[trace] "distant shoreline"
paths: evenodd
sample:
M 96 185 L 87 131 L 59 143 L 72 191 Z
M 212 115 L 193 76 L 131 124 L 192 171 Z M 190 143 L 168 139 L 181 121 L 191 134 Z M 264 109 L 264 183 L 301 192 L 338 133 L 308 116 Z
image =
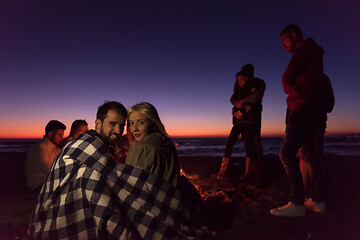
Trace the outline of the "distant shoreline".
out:
M 196 136 L 177 136 L 169 135 L 174 139 L 221 139 L 228 138 L 228 136 L 226 135 L 220 135 Z M 360 133 L 326 133 L 324 138 L 342 137 L 346 138 L 351 137 L 356 138 L 360 138 Z M 28 137 L 23 138 L 15 137 L 0 137 L 0 141 L 9 140 L 14 140 L 12 141 L 21 140 L 40 140 L 43 138 L 41 137 L 32 137 L 26 138 Z M 283 138 L 284 134 L 282 132 L 281 134 L 275 135 L 264 135 L 261 137 L 265 139 L 270 138 Z

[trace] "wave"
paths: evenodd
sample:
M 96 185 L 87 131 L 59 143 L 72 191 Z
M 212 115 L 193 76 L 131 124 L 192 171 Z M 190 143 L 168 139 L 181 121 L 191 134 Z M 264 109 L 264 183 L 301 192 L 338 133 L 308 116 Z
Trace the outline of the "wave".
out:
M 180 156 L 209 156 L 222 157 L 226 146 L 227 138 L 173 138 L 174 142 L 176 142 L 178 154 Z M 343 136 L 341 137 L 325 137 L 324 142 L 324 154 L 330 154 L 348 156 L 360 156 L 360 138 Z M 37 142 L 41 139 L 0 139 L 0 152 L 26 152 Z M 281 137 L 276 138 L 262 138 L 262 143 L 264 155 L 275 154 L 276 156 L 279 152 L 283 141 Z M 245 151 L 241 137 L 236 142 L 233 149 L 233 157 L 245 157 Z

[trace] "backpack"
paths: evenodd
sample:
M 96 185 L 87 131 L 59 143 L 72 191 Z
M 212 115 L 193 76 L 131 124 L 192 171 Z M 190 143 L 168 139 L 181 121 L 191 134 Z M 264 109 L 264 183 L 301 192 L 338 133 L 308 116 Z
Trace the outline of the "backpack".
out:
M 326 74 L 322 74 L 322 76 L 320 79 L 320 95 L 321 95 L 319 100 L 320 100 L 321 109 L 325 111 L 326 113 L 330 113 L 333 110 L 335 102 L 335 98 L 333 90 L 330 79 L 329 78 Z

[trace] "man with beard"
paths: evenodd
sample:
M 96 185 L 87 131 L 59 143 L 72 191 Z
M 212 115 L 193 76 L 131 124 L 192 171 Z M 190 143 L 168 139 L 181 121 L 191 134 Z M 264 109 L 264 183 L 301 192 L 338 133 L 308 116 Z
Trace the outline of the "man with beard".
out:
M 193 216 L 198 212 L 196 208 L 188 208 L 182 200 L 181 194 L 169 184 L 161 180 L 155 175 L 135 167 L 116 163 L 113 157 L 113 151 L 111 145 L 115 144 L 123 134 L 127 112 L 124 106 L 117 102 L 113 101 L 105 103 L 98 108 L 95 129 L 87 131 L 83 135 L 67 144 L 55 160 L 40 193 L 31 218 L 28 233 L 35 239 L 163 239 L 186 238 L 190 236 L 197 239 L 209 239 L 208 229 L 194 228 L 190 224 L 199 222 L 199 217 Z
M 271 214 L 276 216 L 295 217 L 305 216 L 307 209 L 319 213 L 323 213 L 326 208 L 324 196 L 324 185 L 322 173 L 322 154 L 323 139 L 326 126 L 327 114 L 332 109 L 334 100 L 330 83 L 323 71 L 323 57 L 324 51 L 322 47 L 315 43 L 314 39 L 310 38 L 304 39 L 300 27 L 292 23 L 279 33 L 284 49 L 292 53 L 291 59 L 283 75 L 282 83 L 284 91 L 288 96 L 286 100 L 287 104 L 286 126 L 286 130 L 283 144 L 280 151 L 280 158 L 287 174 L 290 187 L 290 201 L 286 205 L 276 208 L 270 210 Z M 299 152 L 301 163 L 306 163 L 307 167 L 307 174 L 299 167 L 299 159 L 295 156 Z M 309 198 L 305 200 L 304 182 L 309 191 Z M 327 89 L 331 89 L 331 92 L 325 93 Z

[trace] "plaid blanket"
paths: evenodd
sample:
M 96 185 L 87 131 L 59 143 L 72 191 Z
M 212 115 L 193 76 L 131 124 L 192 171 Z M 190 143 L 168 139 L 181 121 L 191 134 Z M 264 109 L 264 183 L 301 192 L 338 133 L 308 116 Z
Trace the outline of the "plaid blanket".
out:
M 99 135 L 95 131 L 90 130 L 76 140 L 69 143 L 62 151 L 55 160 L 39 195 L 29 225 L 29 234 L 35 239 L 212 239 L 211 235 L 206 227 L 201 224 L 201 212 L 199 207 L 195 206 L 177 189 L 152 173 L 143 170 L 129 165 L 117 164 L 113 159 L 107 147 L 101 140 Z

